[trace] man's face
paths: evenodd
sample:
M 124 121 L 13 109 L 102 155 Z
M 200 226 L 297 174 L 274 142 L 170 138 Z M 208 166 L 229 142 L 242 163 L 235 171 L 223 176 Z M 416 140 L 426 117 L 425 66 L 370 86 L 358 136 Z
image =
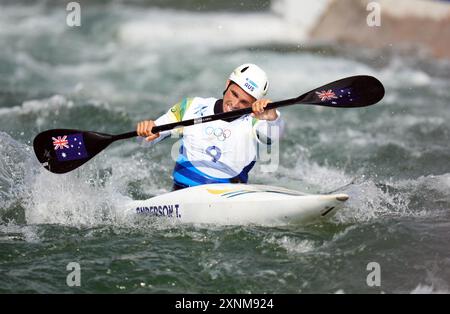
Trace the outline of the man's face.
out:
M 226 91 L 223 98 L 223 112 L 227 112 L 246 108 L 251 107 L 253 103 L 256 99 L 250 95 L 246 93 L 243 89 L 236 84 L 232 82 Z M 227 80 L 227 87 L 229 83 Z

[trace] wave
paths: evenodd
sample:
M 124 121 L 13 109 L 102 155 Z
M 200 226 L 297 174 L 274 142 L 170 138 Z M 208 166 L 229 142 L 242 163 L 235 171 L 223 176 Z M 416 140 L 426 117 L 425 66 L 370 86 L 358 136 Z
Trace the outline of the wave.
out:
M 337 191 L 349 194 L 350 198 L 343 209 L 337 212 L 333 219 L 334 223 L 342 224 L 367 222 L 388 217 L 433 217 L 445 215 L 448 210 L 448 205 L 450 201 L 450 174 L 421 176 L 417 178 L 404 180 L 391 177 L 384 179 L 372 172 L 364 173 L 363 169 L 355 173 L 347 172 L 342 169 L 331 166 L 326 163 L 322 165 L 306 157 L 309 152 L 299 153 L 296 149 L 296 163 L 291 167 L 278 166 L 277 175 L 260 173 L 255 177 L 256 182 L 275 185 L 283 185 L 290 188 L 305 191 L 309 193 L 325 193 L 329 191 Z
M 303 43 L 307 38 L 310 30 L 328 4 L 327 0 L 316 1 L 308 4 L 290 0 L 273 1 L 270 11 L 254 13 L 247 12 L 233 13 L 235 12 L 221 13 L 213 12 L 206 14 L 168 10 L 153 10 L 143 13 L 140 17 L 136 17 L 134 21 L 123 24 L 119 31 L 119 38 L 123 44 L 172 47 L 187 44 L 198 51 L 221 47 L 233 47 L 255 45 L 265 43 Z
M 121 108 L 113 107 L 105 102 L 87 98 L 81 95 L 55 95 L 49 98 L 39 99 L 25 101 L 22 105 L 5 108 L 0 108 L 0 123 L 3 129 L 7 130 L 18 139 L 25 139 L 29 145 L 31 143 L 30 139 L 34 137 L 37 133 L 47 129 L 56 128 L 69 128 L 87 130 L 93 130 L 108 133 L 120 132 L 129 129 L 133 127 L 133 122 L 125 111 Z
M 172 166 L 169 159 L 157 165 L 153 162 L 155 155 L 151 156 L 143 151 L 135 152 L 136 144 L 130 143 L 116 146 L 109 151 L 105 152 L 83 167 L 65 175 L 52 174 L 41 167 L 35 158 L 30 147 L 17 142 L 4 132 L 0 136 L 3 159 L 0 165 L 1 197 L 1 207 L 4 217 L 6 211 L 11 208 L 23 210 L 27 224 L 57 224 L 82 227 L 109 224 L 127 225 L 130 221 L 122 217 L 122 205 L 133 198 L 146 198 L 165 192 L 170 185 L 170 179 L 167 175 Z M 382 181 L 374 177 L 359 176 L 355 179 L 353 175 L 327 165 L 320 165 L 308 159 L 303 159 L 298 161 L 294 168 L 280 167 L 276 179 L 269 174 L 256 175 L 254 182 L 259 180 L 266 184 L 276 184 L 312 193 L 323 192 L 337 189 L 351 196 L 345 207 L 335 215 L 332 221 L 339 224 L 373 221 L 385 217 L 432 217 L 443 214 L 448 210 L 447 205 L 450 201 L 450 174 L 424 176 L 415 179 Z M 348 185 L 353 179 L 354 183 Z

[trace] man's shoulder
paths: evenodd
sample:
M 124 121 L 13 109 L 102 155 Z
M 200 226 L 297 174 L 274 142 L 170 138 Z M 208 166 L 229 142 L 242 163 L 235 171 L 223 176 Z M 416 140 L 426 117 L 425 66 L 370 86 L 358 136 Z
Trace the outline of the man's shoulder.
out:
M 209 104 L 213 104 L 219 99 L 212 97 L 204 97 L 194 96 L 196 97 L 191 97 L 186 99 L 193 101 L 191 102 L 200 103 Z
M 216 104 L 214 103 L 219 99 L 212 97 L 201 97 L 196 96 L 192 97 L 186 97 L 181 99 L 176 105 L 188 107 L 192 104 L 212 105 Z
M 204 108 L 202 109 L 209 108 L 214 108 L 214 106 L 217 100 L 216 98 L 212 97 L 207 98 L 203 97 L 193 97 L 191 98 L 186 98 L 187 108 L 189 108 L 192 110 L 198 110 L 199 107 Z

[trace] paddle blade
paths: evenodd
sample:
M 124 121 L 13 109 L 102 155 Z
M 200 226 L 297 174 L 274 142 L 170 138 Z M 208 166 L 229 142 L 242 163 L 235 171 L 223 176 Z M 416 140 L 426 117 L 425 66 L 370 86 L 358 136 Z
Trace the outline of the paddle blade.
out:
M 384 97 L 385 91 L 381 82 L 377 79 L 371 76 L 360 75 L 349 77 L 335 81 L 317 88 L 298 97 L 297 103 L 317 105 L 340 108 L 344 108 L 363 107 L 372 105 L 378 102 Z
M 75 169 L 85 163 L 109 145 L 113 140 L 113 136 L 96 132 L 84 131 L 69 129 L 52 129 L 41 133 L 36 136 L 33 142 L 34 151 L 39 162 L 48 170 L 54 173 L 65 173 Z

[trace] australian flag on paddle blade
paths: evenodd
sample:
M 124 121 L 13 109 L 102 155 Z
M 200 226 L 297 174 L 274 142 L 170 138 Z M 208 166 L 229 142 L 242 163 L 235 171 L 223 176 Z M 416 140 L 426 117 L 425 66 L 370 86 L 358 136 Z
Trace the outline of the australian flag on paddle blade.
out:
M 334 105 L 348 104 L 350 105 L 356 100 L 351 88 L 337 88 L 335 89 L 319 90 L 315 92 L 316 95 L 319 100 L 327 104 Z
M 55 152 L 58 160 L 61 161 L 68 161 L 87 158 L 88 156 L 83 139 L 82 133 L 78 133 L 76 134 L 72 134 L 54 137 L 52 137 Z

